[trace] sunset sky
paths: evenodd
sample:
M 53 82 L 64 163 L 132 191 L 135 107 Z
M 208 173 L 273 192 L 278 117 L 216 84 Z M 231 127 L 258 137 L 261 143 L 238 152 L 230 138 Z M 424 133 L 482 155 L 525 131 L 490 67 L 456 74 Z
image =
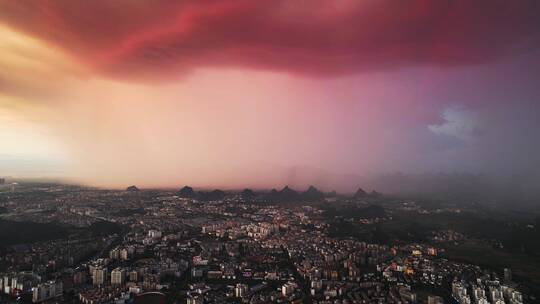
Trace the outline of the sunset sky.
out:
M 353 0 L 259 1 L 246 0 L 214 1 L 100 0 L 86 1 L 60 0 L 0 0 L 0 176 L 61 178 L 97 186 L 118 187 L 133 184 L 143 187 L 192 185 L 230 187 L 277 187 L 288 182 L 285 171 L 296 168 L 337 175 L 371 175 L 391 173 L 466 172 L 494 175 L 537 174 L 540 163 L 540 1 L 459 0 L 423 1 Z

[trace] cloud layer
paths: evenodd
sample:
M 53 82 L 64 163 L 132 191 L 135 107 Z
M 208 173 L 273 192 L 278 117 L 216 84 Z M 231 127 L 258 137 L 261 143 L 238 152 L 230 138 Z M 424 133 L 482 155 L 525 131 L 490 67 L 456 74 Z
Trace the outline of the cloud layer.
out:
M 105 1 L 24 1 L 4 1 L 0 3 L 0 21 L 62 48 L 100 73 L 125 77 L 156 77 L 162 79 L 171 75 L 182 75 L 197 67 L 232 66 L 303 73 L 317 76 L 425 65 L 449 66 L 485 63 L 504 56 L 528 52 L 540 43 L 540 2 L 532 0 L 507 1 L 499 0 L 459 1 L 405 1 L 397 3 L 389 0 L 335 1 L 252 1 L 244 0 L 222 1 Z
M 175 186 L 188 183 L 196 186 L 267 187 L 288 183 L 315 184 L 323 189 L 352 190 L 358 178 L 347 174 L 372 175 L 390 172 L 468 172 L 510 176 L 514 174 L 535 175 L 533 168 L 540 167 L 540 143 L 535 131 L 540 129 L 540 91 L 537 82 L 540 77 L 539 43 L 540 23 L 538 1 L 397 1 L 375 0 L 351 1 L 150 1 L 0 1 L 0 140 L 5 157 L 0 160 L 0 175 L 34 172 L 50 172 L 92 184 L 122 187 L 129 183 L 144 186 Z

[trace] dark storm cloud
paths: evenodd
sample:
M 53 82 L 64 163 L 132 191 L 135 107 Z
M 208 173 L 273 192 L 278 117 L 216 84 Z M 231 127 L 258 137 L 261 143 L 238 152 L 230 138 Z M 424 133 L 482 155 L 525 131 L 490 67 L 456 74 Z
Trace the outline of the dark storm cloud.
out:
M 540 34 L 540 1 L 384 1 L 177 1 L 62 1 L 0 1 L 0 21 L 66 49 L 99 72 L 144 77 L 169 76 L 169 72 L 180 73 L 202 66 L 238 66 L 316 75 L 337 74 L 423 65 L 455 66 L 488 62 L 509 54 L 530 52 L 538 47 Z

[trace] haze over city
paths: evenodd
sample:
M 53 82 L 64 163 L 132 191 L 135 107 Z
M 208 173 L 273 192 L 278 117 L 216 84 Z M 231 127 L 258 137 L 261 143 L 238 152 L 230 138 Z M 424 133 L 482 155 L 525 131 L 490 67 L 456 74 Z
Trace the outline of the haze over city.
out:
M 0 1 L 0 173 L 5 176 L 38 178 L 49 177 L 97 186 L 118 187 L 134 184 L 144 187 L 169 187 L 190 184 L 202 187 L 251 187 L 268 188 L 289 183 L 305 186 L 319 182 L 322 189 L 348 191 L 356 190 L 357 182 L 341 182 L 351 175 L 370 178 L 401 172 L 408 174 L 466 173 L 507 179 L 517 177 L 522 182 L 537 186 L 540 164 L 539 138 L 536 131 L 540 130 L 539 75 L 540 22 L 538 1 L 414 1 L 397 4 L 393 1 L 231 1 Z
M 525 304 L 540 303 L 540 0 L 14 0 L 0 0 L 0 304 Z

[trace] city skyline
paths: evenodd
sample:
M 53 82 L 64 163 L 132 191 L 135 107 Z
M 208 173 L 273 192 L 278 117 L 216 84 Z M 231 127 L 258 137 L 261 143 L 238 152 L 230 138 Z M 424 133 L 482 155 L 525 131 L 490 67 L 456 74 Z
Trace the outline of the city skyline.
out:
M 0 136 L 0 176 L 51 177 L 92 185 L 123 188 L 131 183 L 143 187 L 192 185 L 234 188 L 244 186 L 266 188 L 288 184 L 291 170 L 306 168 L 306 185 L 316 182 L 320 175 L 373 177 L 402 171 L 408 174 L 437 173 L 468 173 L 507 178 L 518 176 L 533 183 L 539 180 L 540 144 L 534 131 L 540 128 L 539 52 L 540 38 L 539 5 L 534 1 L 486 1 L 443 3 L 415 1 L 399 6 L 390 1 L 332 1 L 254 3 L 250 1 L 169 2 L 151 1 L 133 3 L 100 1 L 94 3 L 6 1 L 0 2 Z M 333 176 L 328 183 L 351 191 L 358 186 L 341 185 Z

